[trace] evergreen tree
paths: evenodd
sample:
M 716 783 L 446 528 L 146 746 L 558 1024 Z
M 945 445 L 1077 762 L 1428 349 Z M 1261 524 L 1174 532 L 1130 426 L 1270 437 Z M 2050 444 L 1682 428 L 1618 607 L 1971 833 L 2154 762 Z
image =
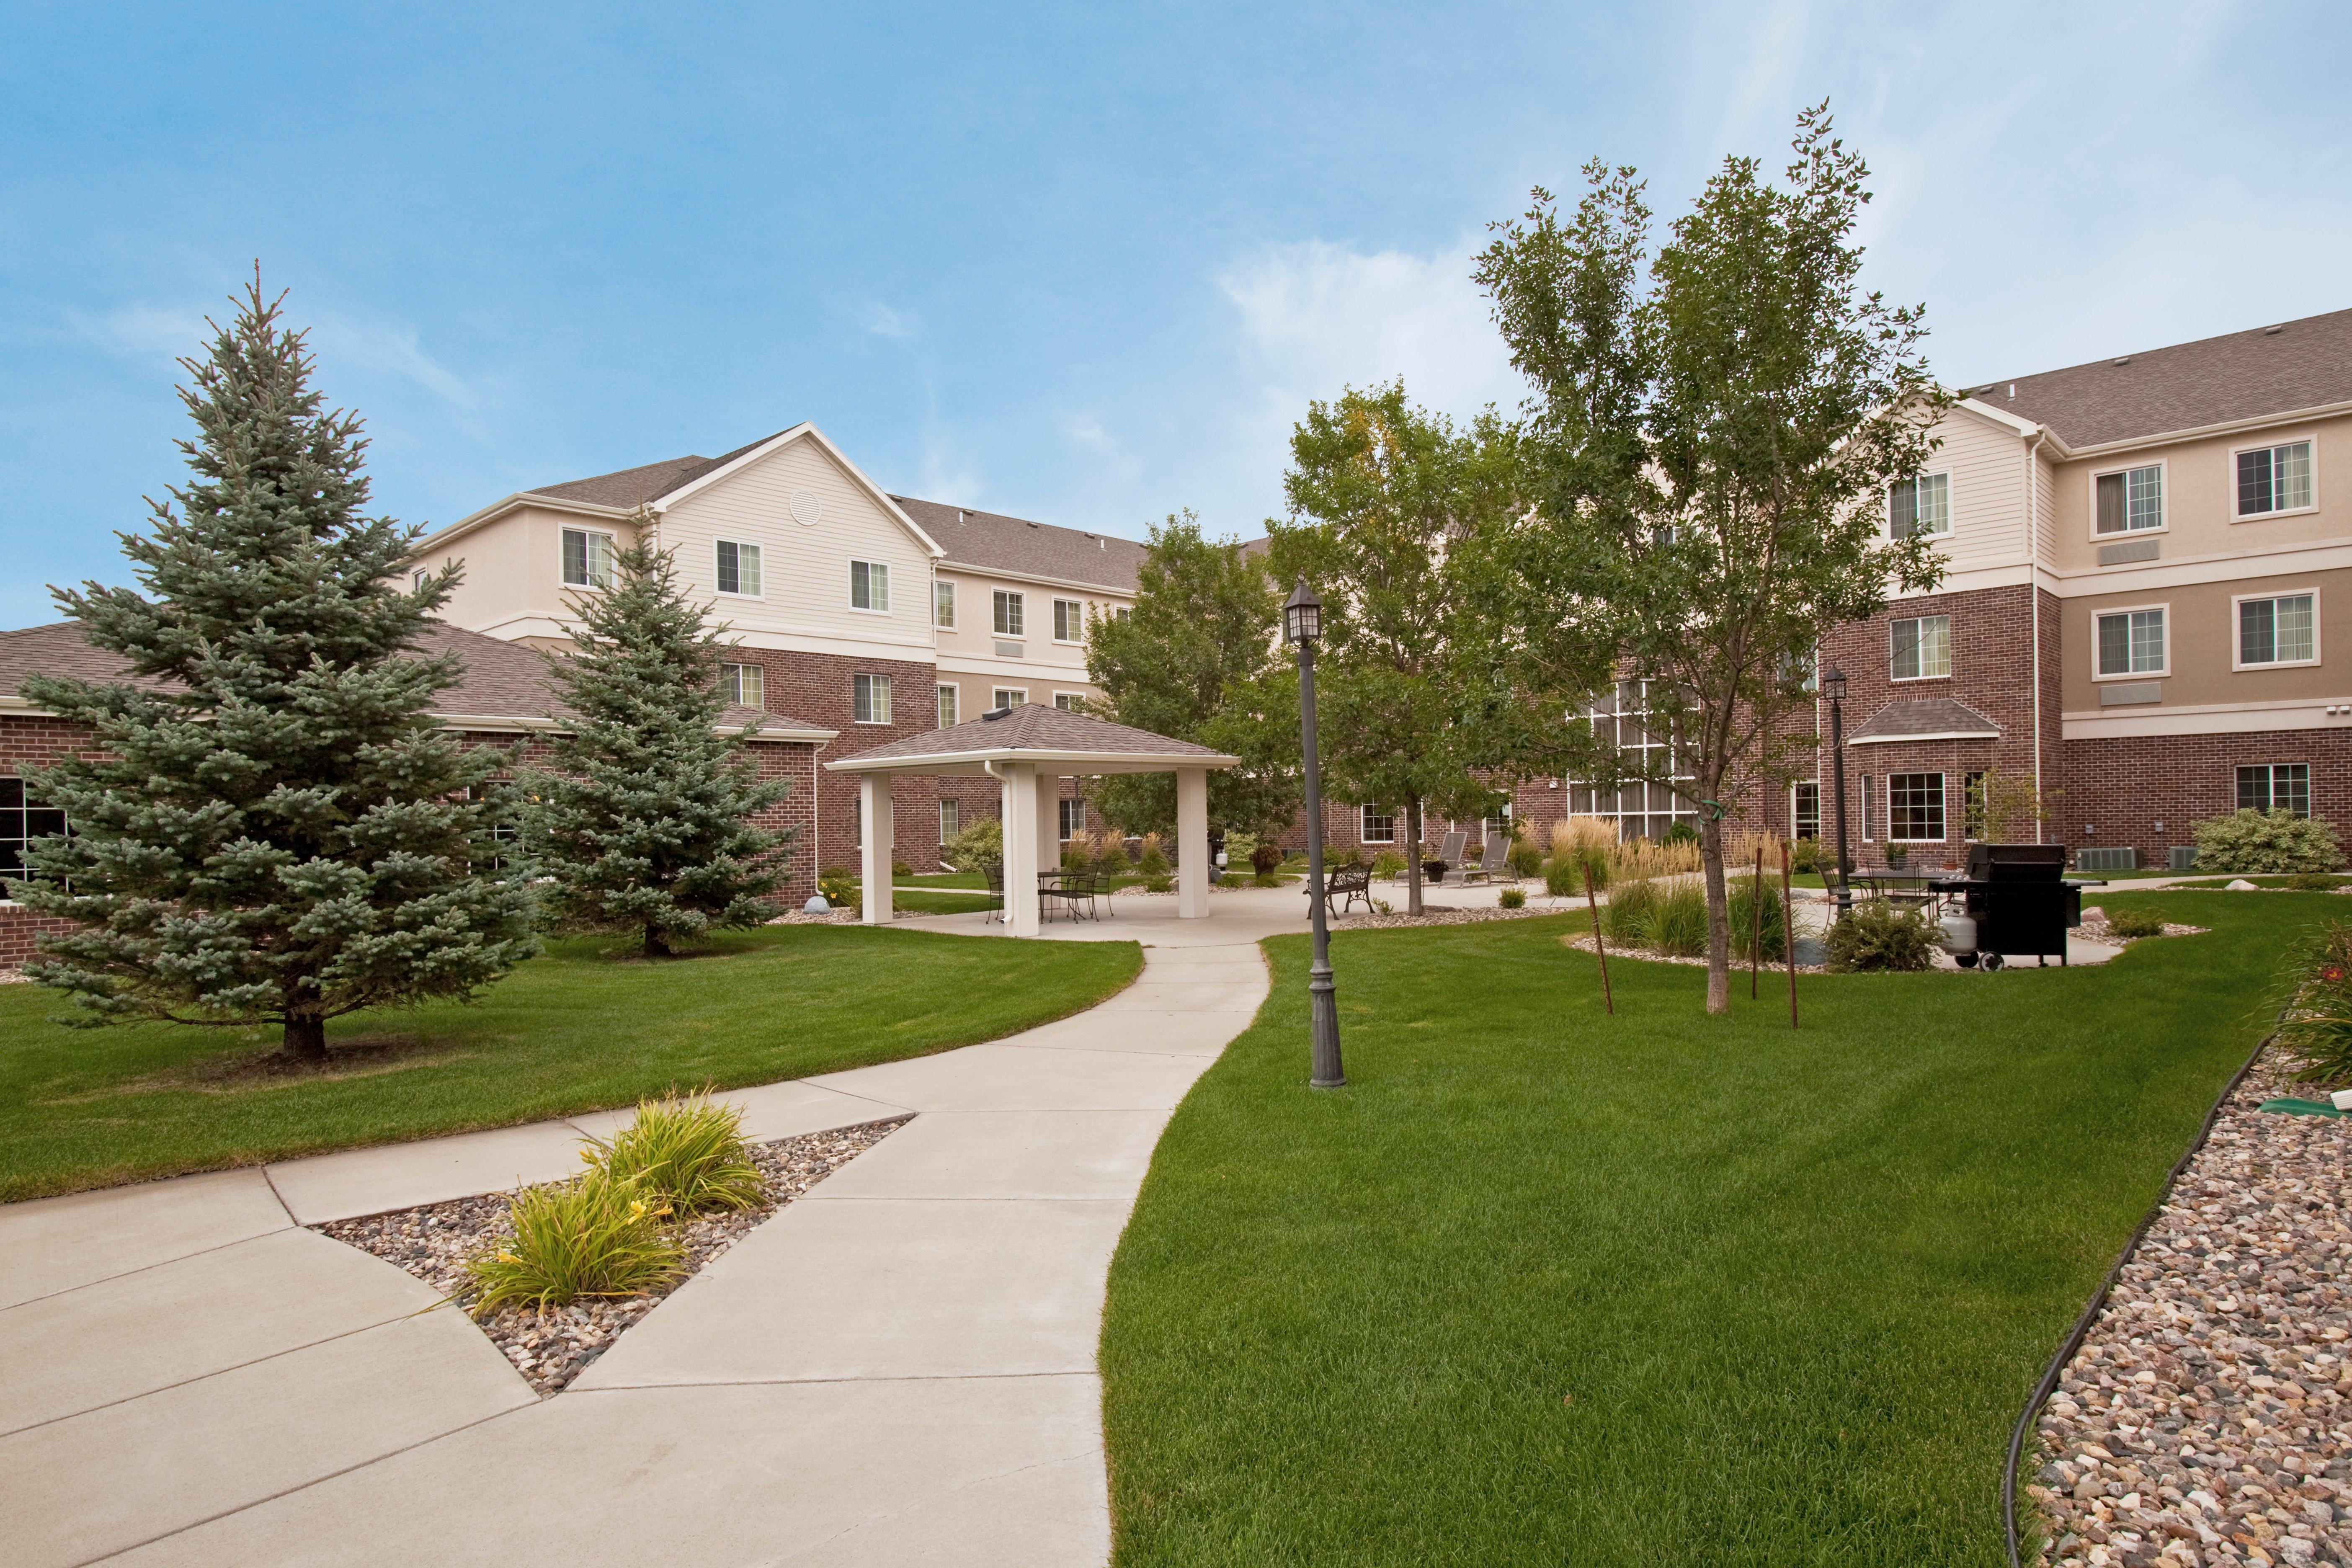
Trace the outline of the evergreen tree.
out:
M 718 733 L 726 702 L 718 679 L 726 644 L 677 584 L 672 559 L 646 542 L 652 520 L 642 510 L 634 521 L 640 542 L 614 553 L 610 586 L 575 595 L 572 655 L 549 658 L 554 685 L 570 712 L 551 746 L 551 767 L 527 775 L 529 844 L 537 868 L 554 879 L 543 902 L 556 922 L 574 929 L 637 931 L 646 957 L 669 956 L 671 940 L 711 928 L 754 926 L 771 918 L 796 832 L 762 830 L 751 818 L 784 796 L 789 784 L 760 781 L 743 746 L 750 736 Z
M 368 497 L 358 418 L 325 409 L 301 334 L 286 329 L 256 276 L 236 314 L 180 392 L 199 437 L 180 443 L 195 479 L 153 508 L 149 531 L 121 536 L 144 592 L 93 583 L 52 592 L 96 646 L 123 658 L 141 684 L 36 677 L 24 687 L 33 702 L 94 730 L 97 749 L 29 779 L 28 787 L 66 812 L 73 835 L 37 841 L 10 894 L 37 911 L 82 922 L 72 931 L 44 936 L 30 977 L 76 994 L 85 1025 L 161 1019 L 207 1025 L 282 1024 L 289 1053 L 323 1059 L 326 1021 L 360 1009 L 470 994 L 533 951 L 528 889 L 496 876 L 489 807 L 474 799 L 499 755 L 466 749 L 425 715 L 432 698 L 461 677 L 455 657 L 410 657 L 458 577 L 453 569 L 406 593 L 394 584 L 417 530 L 361 513 Z

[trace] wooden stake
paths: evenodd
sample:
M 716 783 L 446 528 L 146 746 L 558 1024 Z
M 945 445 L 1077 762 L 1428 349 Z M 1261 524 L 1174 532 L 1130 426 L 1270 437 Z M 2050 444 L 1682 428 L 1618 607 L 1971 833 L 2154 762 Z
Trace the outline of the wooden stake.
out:
M 1763 871 L 1763 849 L 1760 841 L 1756 846 L 1755 868 L 1751 889 L 1751 999 L 1758 999 L 1759 993 L 1759 971 L 1760 963 L 1761 932 L 1760 923 L 1761 878 Z
M 1590 861 L 1584 867 L 1589 907 L 1591 912 L 1596 948 L 1604 991 L 1604 1005 L 1607 1012 L 1613 1016 L 1613 997 L 1609 982 L 1606 961 L 1605 942 L 1602 935 L 1595 889 Z
M 1786 951 L 1790 1004 L 1792 1028 L 1798 1027 L 1798 1001 L 1793 951 L 1793 905 L 1790 885 L 1790 858 L 1788 845 L 1784 842 L 1781 850 L 1784 910 L 1784 942 Z

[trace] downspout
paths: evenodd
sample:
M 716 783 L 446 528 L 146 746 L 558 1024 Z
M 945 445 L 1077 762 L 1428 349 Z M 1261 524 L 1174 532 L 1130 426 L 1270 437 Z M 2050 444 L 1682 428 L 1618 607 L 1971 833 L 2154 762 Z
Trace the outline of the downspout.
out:
M 2025 446 L 2026 518 L 2032 635 L 2032 686 L 2033 755 L 2033 779 L 2036 795 L 2036 844 L 2043 842 L 2046 837 L 2042 767 L 2042 722 L 2041 680 L 2037 485 L 2038 474 L 2037 453 L 2047 435 L 2046 427 L 2038 426 Z

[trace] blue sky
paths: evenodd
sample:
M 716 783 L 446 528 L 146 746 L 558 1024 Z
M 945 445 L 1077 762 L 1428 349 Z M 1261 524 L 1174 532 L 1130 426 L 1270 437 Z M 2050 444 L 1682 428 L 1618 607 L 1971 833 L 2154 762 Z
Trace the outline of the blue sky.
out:
M 410 521 L 445 523 L 512 489 L 694 451 L 712 454 L 807 417 L 888 489 L 1121 534 L 1186 505 L 1219 531 L 1250 534 L 1278 508 L 1286 430 L 1309 398 L 1399 374 L 1420 399 L 1461 414 L 1520 396 L 1466 273 L 1486 222 L 1517 213 L 1535 182 L 1571 193 L 1587 157 L 1639 164 L 1669 218 L 1728 152 L 1779 158 L 1797 108 L 1825 95 L 1877 173 L 1866 231 L 1874 284 L 1929 306 L 1934 368 L 1953 383 L 1982 381 L 2352 305 L 2352 117 L 2343 95 L 2352 12 L 2319 4 L 1864 5 L 1790 2 L 1633 5 L 600 6 L 6 5 L 0 88 L 0 626 L 51 619 L 46 582 L 122 576 L 115 539 L 179 473 L 176 366 L 254 259 L 312 334 L 327 394 L 366 416 L 378 508 Z

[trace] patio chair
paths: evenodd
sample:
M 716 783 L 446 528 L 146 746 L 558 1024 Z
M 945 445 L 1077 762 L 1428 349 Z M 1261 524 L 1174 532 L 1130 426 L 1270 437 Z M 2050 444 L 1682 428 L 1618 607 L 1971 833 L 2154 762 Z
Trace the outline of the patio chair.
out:
M 1475 876 L 1491 881 L 1498 876 L 1510 875 L 1508 858 L 1510 841 L 1507 836 L 1490 833 L 1484 845 L 1481 859 L 1475 867 L 1464 868 L 1463 879 L 1465 882 Z
M 983 865 L 982 868 L 986 890 L 993 902 L 984 923 L 1003 923 L 1006 919 L 1004 899 L 1003 874 L 1001 863 Z
M 1442 839 L 1439 852 L 1433 858 L 1447 868 L 1447 873 L 1442 873 L 1435 880 L 1437 885 L 1443 885 L 1445 875 L 1459 868 L 1467 840 L 1466 829 L 1446 833 Z

